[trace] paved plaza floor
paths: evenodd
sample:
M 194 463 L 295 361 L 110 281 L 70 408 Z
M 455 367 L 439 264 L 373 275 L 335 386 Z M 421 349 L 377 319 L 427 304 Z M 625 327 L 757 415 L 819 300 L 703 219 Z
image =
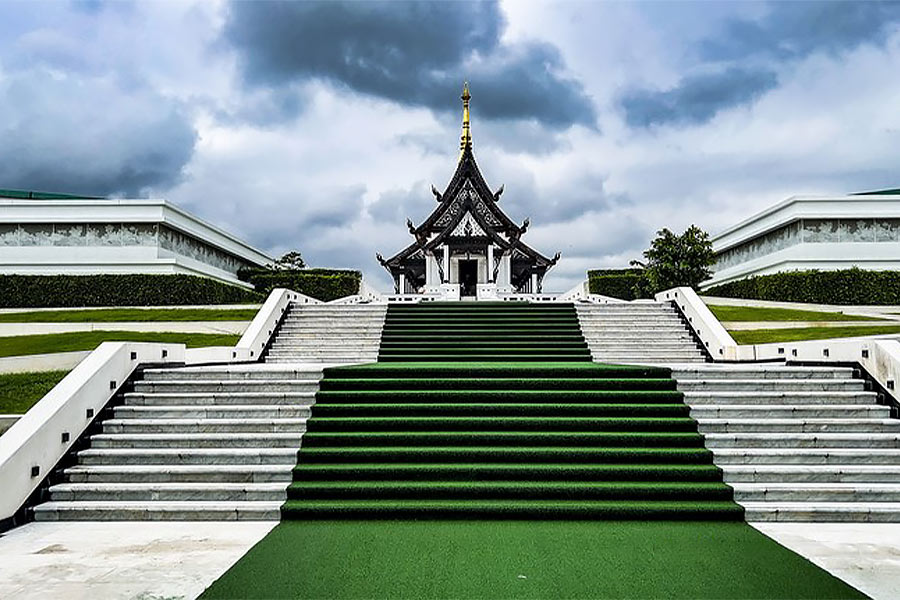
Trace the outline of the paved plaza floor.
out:
M 31 523 L 0 535 L 0 597 L 6 600 L 64 598 L 68 600 L 131 599 L 140 600 L 191 599 L 197 596 L 275 526 L 275 522 L 69 522 L 65 523 Z
M 274 522 L 148 522 L 71 523 L 31 523 L 0 535 L 0 598 L 9 599 L 65 597 L 69 600 L 111 598 L 147 600 L 194 598 L 223 573 L 274 527 Z M 778 523 L 756 523 L 754 527 L 876 599 L 893 600 L 900 596 L 900 524 Z

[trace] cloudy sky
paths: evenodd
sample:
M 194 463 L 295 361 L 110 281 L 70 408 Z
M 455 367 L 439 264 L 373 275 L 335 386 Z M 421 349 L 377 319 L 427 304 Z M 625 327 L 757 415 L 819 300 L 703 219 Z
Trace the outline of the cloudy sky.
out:
M 579 281 L 587 268 L 627 266 L 661 226 L 681 230 L 693 222 L 713 233 L 789 195 L 804 193 L 842 193 L 900 185 L 900 4 L 868 2 L 721 3 L 353 2 L 4 2 L 0 6 L 0 187 L 169 199 L 275 255 L 298 248 L 313 266 L 357 267 L 384 290 L 388 281 L 373 257 L 377 250 L 388 256 L 408 243 L 405 218 L 421 223 L 434 206 L 430 185 L 444 189 L 457 159 L 462 81 L 471 81 L 474 149 L 489 186 L 506 185 L 501 205 L 514 220 L 532 217 L 526 240 L 546 254 L 564 254 L 545 287 L 562 290 Z

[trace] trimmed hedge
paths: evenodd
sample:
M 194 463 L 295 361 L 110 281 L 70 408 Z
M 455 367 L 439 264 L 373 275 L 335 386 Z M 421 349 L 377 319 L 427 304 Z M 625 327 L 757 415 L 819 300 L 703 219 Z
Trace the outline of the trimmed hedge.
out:
M 589 292 L 593 294 L 599 294 L 625 300 L 631 300 L 646 297 L 640 294 L 639 287 L 642 277 L 642 269 L 607 269 L 603 270 L 588 270 Z
M 265 299 L 256 292 L 203 277 L 187 275 L 124 274 L 120 275 L 0 275 L 0 308 L 35 308 L 109 306 L 152 306 L 257 303 Z
M 326 302 L 359 293 L 362 276 L 360 271 L 350 270 L 324 269 L 280 270 L 253 269 L 241 272 L 239 276 L 243 279 L 253 284 L 257 292 L 267 295 L 275 288 L 286 288 Z
M 870 271 L 853 268 L 834 271 L 796 271 L 753 277 L 720 285 L 704 290 L 704 295 L 723 297 L 792 302 L 847 305 L 900 305 L 900 271 Z

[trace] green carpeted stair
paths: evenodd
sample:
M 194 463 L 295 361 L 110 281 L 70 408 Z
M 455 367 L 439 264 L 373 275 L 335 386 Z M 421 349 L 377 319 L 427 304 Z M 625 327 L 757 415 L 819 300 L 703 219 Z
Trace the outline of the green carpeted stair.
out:
M 704 519 L 735 520 L 743 515 L 713 462 L 666 368 L 597 365 L 586 362 L 388 363 L 326 369 L 282 513 L 285 519 L 348 518 Z
M 591 361 L 590 352 L 581 332 L 575 309 L 572 304 L 550 304 L 544 305 L 521 302 L 475 302 L 431 303 L 427 302 L 409 305 L 390 305 L 387 311 L 378 362 L 402 361 Z

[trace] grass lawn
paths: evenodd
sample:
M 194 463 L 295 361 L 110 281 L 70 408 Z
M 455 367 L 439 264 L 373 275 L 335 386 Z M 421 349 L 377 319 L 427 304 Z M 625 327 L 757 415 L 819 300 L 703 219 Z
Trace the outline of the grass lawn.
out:
M 357 521 L 283 521 L 206 591 L 200 598 L 584 598 L 818 598 L 866 598 L 863 594 L 742 522 L 646 521 L 420 521 L 401 520 Z
M 880 321 L 884 319 L 847 315 L 840 312 L 826 312 L 773 308 L 728 306 L 710 305 L 708 307 L 720 321 L 731 322 L 742 321 L 746 322 L 765 321 Z
M 57 384 L 69 371 L 62 370 L 44 372 L 26 373 L 0 374 L 0 414 L 23 414 Z
M 876 326 L 819 327 L 779 329 L 737 330 L 728 331 L 737 343 L 746 345 L 757 344 L 838 338 L 900 333 L 900 325 L 880 325 Z
M 241 336 L 224 334 L 174 333 L 152 332 L 104 331 L 92 331 L 55 334 L 0 337 L 0 357 L 85 350 L 92 350 L 105 341 L 165 342 L 172 343 L 185 343 L 188 347 L 227 346 L 235 345 Z
M 159 321 L 163 322 L 180 321 L 250 321 L 256 314 L 258 309 L 174 309 L 170 308 L 156 309 L 110 308 L 111 309 L 33 311 L 13 313 L 0 313 L 0 322 L 13 323 L 52 322 L 146 322 Z

